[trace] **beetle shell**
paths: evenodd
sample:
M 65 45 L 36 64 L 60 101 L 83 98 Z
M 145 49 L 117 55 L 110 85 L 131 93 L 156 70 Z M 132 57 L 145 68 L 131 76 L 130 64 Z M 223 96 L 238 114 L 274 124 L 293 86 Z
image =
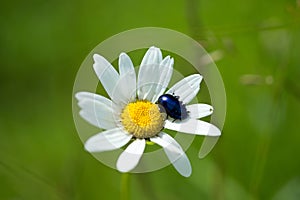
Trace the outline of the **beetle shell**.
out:
M 162 94 L 158 99 L 157 104 L 158 104 L 163 107 L 163 112 L 164 112 L 169 116 L 174 119 L 174 121 L 178 119 L 181 120 L 186 118 L 187 117 L 187 113 L 185 105 L 180 101 L 179 102 L 179 97 L 169 94 Z

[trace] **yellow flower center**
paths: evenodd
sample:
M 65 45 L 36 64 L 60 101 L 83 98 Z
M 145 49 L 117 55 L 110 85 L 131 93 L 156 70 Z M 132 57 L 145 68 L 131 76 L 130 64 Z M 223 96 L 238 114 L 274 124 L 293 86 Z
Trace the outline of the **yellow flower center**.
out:
M 138 101 L 130 103 L 124 108 L 124 109 L 122 113 L 121 112 L 121 117 L 122 123 L 124 127 L 129 133 L 134 135 L 137 138 L 148 138 L 157 135 L 162 129 L 164 125 L 165 118 L 166 118 L 165 114 L 161 113 L 157 104 L 154 104 L 148 101 Z

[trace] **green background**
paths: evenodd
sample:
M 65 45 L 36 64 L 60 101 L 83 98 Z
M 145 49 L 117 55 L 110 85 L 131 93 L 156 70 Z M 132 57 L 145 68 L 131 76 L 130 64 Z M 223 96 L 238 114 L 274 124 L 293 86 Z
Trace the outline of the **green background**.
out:
M 87 54 L 100 42 L 113 35 L 128 29 L 147 26 L 155 26 L 173 29 L 189 35 L 202 44 L 210 52 L 221 52 L 223 58 L 216 62 L 222 75 L 227 93 L 227 114 L 222 136 L 211 154 L 201 160 L 197 157 L 203 137 L 197 137 L 187 153 L 193 168 L 192 176 L 188 178 L 181 177 L 172 166 L 146 174 L 133 174 L 130 178 L 130 190 L 132 199 L 258 199 L 291 200 L 300 198 L 300 150 L 299 146 L 300 90 L 299 76 L 300 72 L 300 2 L 295 0 L 259 1 L 216 0 L 154 1 L 72 1 L 68 0 L 44 1 L 39 0 L 21 1 L 12 0 L 1 3 L 0 12 L 0 89 L 1 93 L 0 104 L 0 199 L 52 199 L 118 199 L 120 195 L 120 173 L 103 165 L 83 150 L 83 145 L 78 136 L 72 119 L 72 89 L 77 70 Z M 204 84 L 198 98 L 204 101 L 209 98 Z M 142 53 L 132 57 L 135 64 L 140 62 Z M 180 70 L 180 64 L 175 65 L 175 69 Z

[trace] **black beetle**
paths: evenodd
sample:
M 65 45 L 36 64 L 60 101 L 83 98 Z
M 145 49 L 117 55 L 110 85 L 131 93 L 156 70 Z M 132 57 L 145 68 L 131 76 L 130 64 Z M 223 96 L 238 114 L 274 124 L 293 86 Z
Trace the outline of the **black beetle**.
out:
M 160 106 L 161 112 L 165 112 L 167 114 L 167 118 L 169 116 L 174 119 L 173 122 L 178 119 L 181 120 L 186 118 L 187 116 L 187 111 L 185 105 L 180 101 L 178 96 L 176 96 L 169 94 L 163 94 L 158 98 L 157 103 Z

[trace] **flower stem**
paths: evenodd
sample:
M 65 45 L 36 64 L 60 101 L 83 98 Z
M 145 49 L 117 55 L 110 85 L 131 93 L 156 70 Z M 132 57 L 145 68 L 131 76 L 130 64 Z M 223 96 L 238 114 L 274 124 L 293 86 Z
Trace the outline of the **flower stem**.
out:
M 121 177 L 121 189 L 120 200 L 129 200 L 130 198 L 130 182 L 129 184 L 130 177 L 129 173 L 123 173 Z

